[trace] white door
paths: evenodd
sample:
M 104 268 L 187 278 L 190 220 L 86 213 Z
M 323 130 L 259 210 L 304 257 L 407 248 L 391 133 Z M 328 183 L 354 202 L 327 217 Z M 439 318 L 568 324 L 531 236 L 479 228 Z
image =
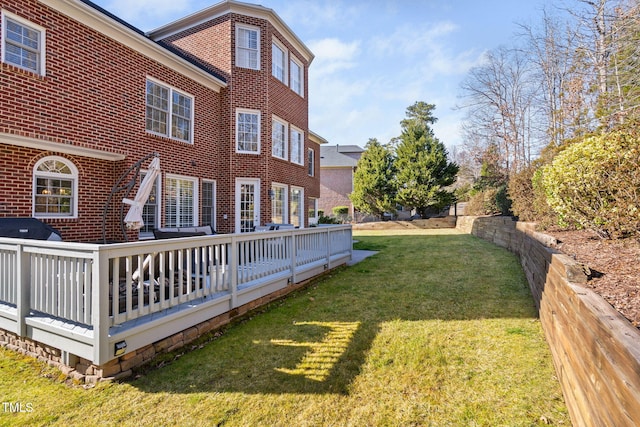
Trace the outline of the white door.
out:
M 260 179 L 252 179 L 238 178 L 236 181 L 236 212 L 235 229 L 237 233 L 249 232 L 254 231 L 254 227 L 259 225 L 260 211 L 260 199 L 259 195 L 260 183 Z

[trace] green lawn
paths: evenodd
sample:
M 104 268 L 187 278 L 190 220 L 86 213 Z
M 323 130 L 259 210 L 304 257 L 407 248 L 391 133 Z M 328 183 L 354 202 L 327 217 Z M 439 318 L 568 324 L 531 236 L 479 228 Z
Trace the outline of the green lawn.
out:
M 162 367 L 145 370 L 126 383 L 101 384 L 88 390 L 61 382 L 57 371 L 4 350 L 0 350 L 0 401 L 22 404 L 25 412 L 0 411 L 0 425 L 93 425 L 294 426 L 492 426 L 571 425 L 522 269 L 514 255 L 479 239 L 450 230 L 419 230 L 401 233 L 355 232 L 356 248 L 380 251 L 356 266 L 337 269 L 305 289 L 224 330 L 222 334 L 188 352 L 158 360 Z

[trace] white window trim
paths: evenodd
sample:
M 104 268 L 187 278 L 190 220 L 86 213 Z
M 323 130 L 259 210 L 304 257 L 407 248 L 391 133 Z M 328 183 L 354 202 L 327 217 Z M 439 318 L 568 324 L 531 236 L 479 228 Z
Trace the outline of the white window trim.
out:
M 313 217 L 309 216 L 308 220 L 310 225 L 313 224 L 317 224 L 318 222 L 318 206 L 319 206 L 317 198 L 309 198 L 310 204 L 309 209 L 308 207 L 307 211 L 313 209 L 314 213 Z
M 284 197 L 283 204 L 283 213 L 282 215 L 283 219 L 283 223 L 288 223 L 289 219 L 288 210 L 289 212 L 289 189 L 288 185 L 280 183 L 274 182 L 272 184 L 272 190 L 274 190 L 274 198 L 275 196 L 275 188 L 279 188 L 283 190 Z M 271 216 L 273 222 L 273 201 L 276 199 L 272 199 L 272 203 L 271 210 L 272 208 Z
M 261 70 L 261 52 L 260 48 L 261 44 L 261 33 L 260 28 L 248 25 L 236 24 L 235 37 L 235 56 L 234 60 L 236 67 L 257 70 Z M 250 64 L 246 64 L 241 65 L 238 63 L 239 51 L 242 49 L 247 49 L 247 48 L 239 46 L 239 32 L 241 29 L 251 31 L 257 31 L 257 63 L 255 68 L 248 66 Z
M 213 196 L 212 216 L 213 214 L 212 223 L 212 230 L 216 230 L 217 223 L 216 225 L 217 213 L 217 181 L 215 180 L 206 179 L 202 179 L 202 183 L 211 183 L 213 187 L 213 191 L 212 198 Z
M 187 181 L 191 181 L 193 184 L 193 224 L 187 225 L 180 225 L 180 227 L 184 227 L 199 226 L 199 183 L 197 177 L 172 174 L 167 173 L 165 177 L 165 183 L 172 179 Z M 166 225 L 167 213 L 165 209 L 164 210 L 164 205 L 162 205 L 162 209 L 164 222 Z
M 308 148 L 307 150 L 307 154 L 306 158 L 308 163 L 307 168 L 307 172 L 311 171 L 311 173 L 308 173 L 308 176 L 315 177 L 315 152 L 312 148 Z M 309 153 L 311 153 L 313 158 L 311 162 L 309 162 Z
M 78 212 L 79 186 L 79 173 L 77 168 L 73 162 L 61 156 L 48 156 L 39 160 L 33 167 L 32 184 L 32 216 L 36 218 L 47 219 L 77 219 L 79 214 Z M 57 178 L 64 177 L 69 180 L 73 181 L 73 202 L 72 213 L 69 215 L 53 215 L 49 213 L 36 213 L 36 203 L 37 177 L 46 177 Z M 63 163 L 68 166 L 72 173 L 68 175 L 63 175 L 59 174 L 42 172 L 38 173 L 37 168 L 43 163 L 50 160 L 55 160 Z
M 156 206 L 157 210 L 156 214 L 155 223 L 153 224 L 153 228 L 159 228 L 161 224 L 162 212 L 162 174 L 158 174 L 156 178 L 156 195 L 155 193 L 156 201 Z M 139 234 L 139 239 L 143 240 L 155 238 L 152 232 L 142 232 L 142 230 Z M 146 175 L 149 171 L 144 169 L 142 172 Z M 141 180 L 145 178 L 142 175 Z
M 236 177 L 235 182 L 235 200 L 234 204 L 235 208 L 235 233 L 241 233 L 241 209 L 240 189 L 243 184 L 252 185 L 254 186 L 254 216 L 253 223 L 254 227 L 260 225 L 261 207 L 261 199 L 260 195 L 261 187 L 261 180 L 257 178 Z
M 279 40 L 274 37 L 272 41 L 272 76 L 273 76 L 280 81 L 285 85 L 288 85 L 289 59 L 289 53 L 287 49 Z M 283 52 L 283 64 L 281 64 L 283 67 L 283 78 L 281 79 L 277 77 L 274 73 L 274 64 L 275 66 L 273 55 L 274 50 L 274 46 Z
M 192 95 L 186 92 L 147 75 L 145 83 L 145 129 L 147 133 L 164 137 L 177 141 L 192 144 L 194 144 L 194 134 L 195 122 L 194 118 L 195 108 L 195 97 Z M 169 91 L 167 134 L 156 132 L 146 129 L 146 81 L 149 81 L 160 86 L 167 88 Z M 190 124 L 191 122 L 189 139 L 185 140 L 172 136 L 173 94 L 175 91 L 186 97 L 191 99 Z
M 42 76 L 46 75 L 46 29 L 27 20 L 5 10 L 1 10 L 1 21 L 2 31 L 0 35 L 0 40 L 1 62 L 17 67 L 22 69 Z M 40 33 L 39 56 L 39 70 L 35 70 L 16 64 L 7 62 L 5 57 L 6 53 L 6 39 L 7 24 L 6 22 L 7 18 L 17 22 L 24 26 L 32 28 Z
M 300 70 L 299 81 L 300 79 L 300 91 L 298 92 L 293 86 L 294 79 L 290 77 L 289 86 L 293 91 L 299 95 L 304 98 L 305 89 L 304 72 L 304 67 L 301 61 L 294 57 L 294 55 L 290 55 L 290 62 L 294 62 L 298 66 Z M 290 71 L 294 67 L 289 67 Z
M 260 110 L 256 110 L 240 108 L 237 108 L 235 118 L 235 149 L 236 153 L 244 154 L 248 154 L 259 155 L 261 151 L 261 114 Z M 239 116 L 241 113 L 250 114 L 256 114 L 258 117 L 257 142 L 257 147 L 256 151 L 244 150 L 239 150 L 239 125 L 238 127 Z
M 290 154 L 293 153 L 292 146 L 294 142 L 293 138 L 291 138 L 291 134 L 295 131 L 299 133 L 301 137 L 300 146 L 299 157 L 298 159 L 294 159 L 291 154 L 291 161 L 292 163 L 304 166 L 304 150 L 305 146 L 304 141 L 305 136 L 304 131 L 292 125 L 291 124 L 289 134 L 290 132 Z
M 288 145 L 289 137 L 288 139 L 289 128 L 288 123 L 280 119 L 274 115 L 272 118 L 272 156 L 284 160 L 288 160 L 288 153 L 289 149 Z M 275 153 L 274 135 L 275 125 L 276 123 L 282 125 L 284 128 L 283 132 L 283 136 L 284 140 L 283 139 L 282 144 L 284 151 L 284 156 L 281 156 Z
M 304 188 L 296 186 L 291 186 L 289 192 L 292 193 L 296 190 L 300 190 L 300 201 L 301 205 L 299 210 L 300 212 L 299 224 L 299 228 L 304 228 L 305 218 L 305 203 Z M 291 215 L 293 214 L 290 208 L 290 223 L 293 223 Z M 289 200 L 290 205 L 292 199 L 290 195 Z

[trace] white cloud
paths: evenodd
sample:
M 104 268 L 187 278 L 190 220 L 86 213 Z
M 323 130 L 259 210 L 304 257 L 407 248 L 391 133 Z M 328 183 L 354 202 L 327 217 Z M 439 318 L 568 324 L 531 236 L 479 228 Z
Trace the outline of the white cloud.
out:
M 320 76 L 334 73 L 337 71 L 352 68 L 356 65 L 356 58 L 360 52 L 360 41 L 344 42 L 336 38 L 326 38 L 309 42 L 308 46 L 314 53 L 315 59 L 311 67 L 311 72 L 316 76 Z
M 378 55 L 387 57 L 392 56 L 409 56 L 419 54 L 436 49 L 443 43 L 440 39 L 456 31 L 458 28 L 455 24 L 445 21 L 440 23 L 424 25 L 420 27 L 403 25 L 394 32 L 387 36 L 379 36 L 374 38 L 372 42 L 372 51 Z

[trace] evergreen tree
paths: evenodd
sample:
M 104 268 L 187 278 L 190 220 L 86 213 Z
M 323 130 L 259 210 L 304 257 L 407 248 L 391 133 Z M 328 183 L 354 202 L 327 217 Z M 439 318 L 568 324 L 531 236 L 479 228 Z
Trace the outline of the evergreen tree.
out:
M 435 107 L 431 104 L 417 103 L 407 109 L 407 118 L 401 122 L 403 129 L 396 151 L 396 168 L 397 202 L 409 208 L 415 208 L 424 215 L 430 208 L 440 210 L 454 201 L 453 193 L 445 189 L 454 183 L 459 167 L 454 162 L 449 162 L 446 147 L 435 136 L 429 125 L 437 120 L 430 114 Z
M 403 130 L 417 123 L 425 126 L 431 132 L 430 125 L 431 125 L 437 122 L 437 118 L 433 116 L 433 112 L 435 109 L 435 105 L 426 103 L 422 101 L 418 101 L 411 106 L 407 108 L 406 114 L 407 118 L 401 121 L 401 125 Z
M 365 147 L 365 151 L 359 159 L 353 179 L 354 181 L 354 189 L 350 196 L 355 209 L 367 214 L 381 215 L 385 212 L 394 212 L 395 208 L 394 169 L 394 160 L 392 154 L 389 149 L 381 144 L 374 137 L 368 141 Z

